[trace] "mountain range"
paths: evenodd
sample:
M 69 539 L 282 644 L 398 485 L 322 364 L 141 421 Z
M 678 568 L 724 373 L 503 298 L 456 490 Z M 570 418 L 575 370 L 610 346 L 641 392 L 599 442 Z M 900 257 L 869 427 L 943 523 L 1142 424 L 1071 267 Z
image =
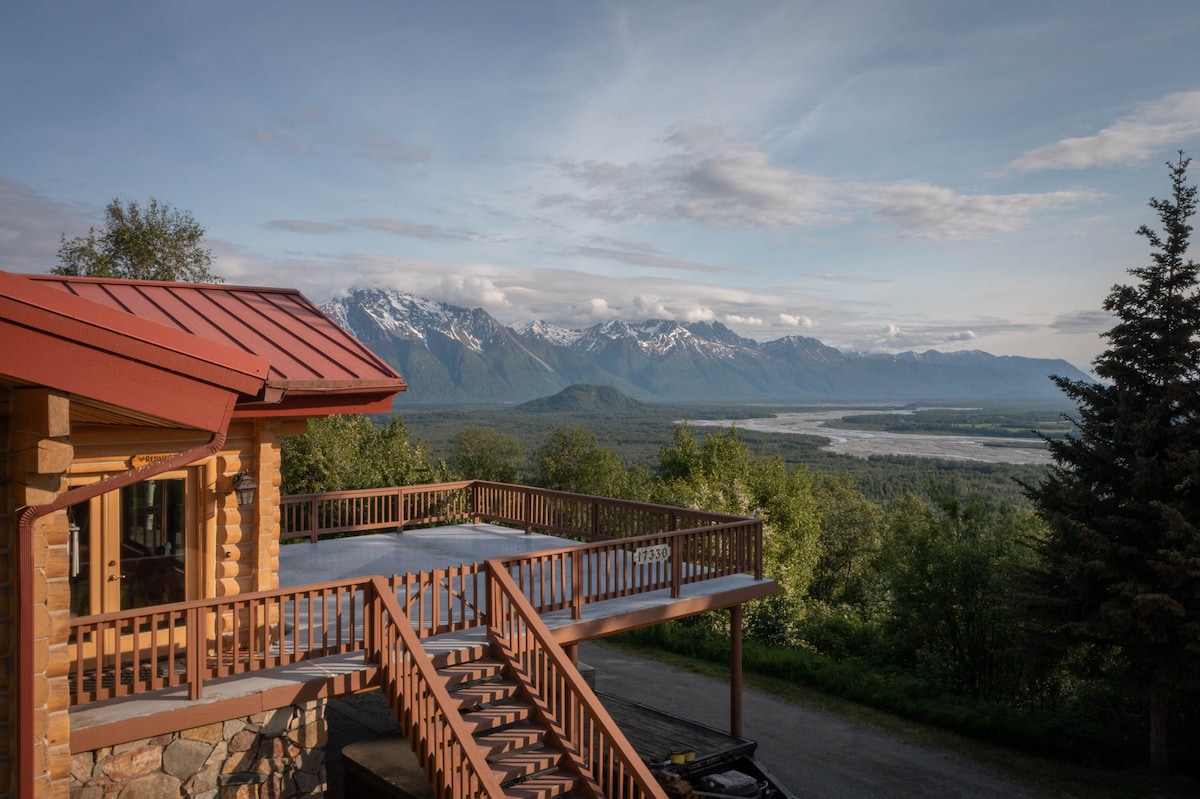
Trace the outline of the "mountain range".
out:
M 1058 375 L 1078 380 L 1091 379 L 1065 360 L 993 355 L 979 351 L 884 354 L 843 352 L 810 337 L 790 336 L 762 343 L 740 336 L 720 323 L 653 320 L 641 322 L 609 321 L 583 329 L 569 329 L 537 321 L 511 326 L 502 325 L 484 310 L 459 307 L 392 290 L 356 289 L 322 306 L 323 311 L 399 371 L 410 386 L 403 399 L 405 405 L 464 405 L 523 402 L 555 393 L 568 386 L 581 383 L 612 386 L 632 398 L 647 401 L 792 401 L 1044 399 L 1063 396 L 1048 376 Z

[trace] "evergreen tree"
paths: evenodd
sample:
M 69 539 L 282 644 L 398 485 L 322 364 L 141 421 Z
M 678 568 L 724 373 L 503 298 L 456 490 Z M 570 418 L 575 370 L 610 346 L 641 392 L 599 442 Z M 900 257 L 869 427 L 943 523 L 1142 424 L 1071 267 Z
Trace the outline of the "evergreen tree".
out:
M 1196 681 L 1200 672 L 1200 353 L 1200 290 L 1196 263 L 1185 261 L 1197 188 L 1187 183 L 1188 160 L 1181 155 L 1169 167 L 1173 192 L 1168 199 L 1149 201 L 1159 216 L 1161 232 L 1142 225 L 1138 232 L 1152 247 L 1151 263 L 1128 271 L 1137 282 L 1113 287 L 1104 305 L 1118 320 L 1106 334 L 1108 347 L 1093 363 L 1099 383 L 1054 378 L 1056 383 L 1078 406 L 1072 434 L 1049 444 L 1054 463 L 1046 480 L 1025 489 L 1051 530 L 1040 549 L 1046 565 L 1034 585 L 1034 603 L 1052 642 L 1090 645 L 1123 657 L 1136 684 L 1147 688 L 1150 711 L 1150 754 L 1152 767 L 1159 773 L 1167 771 L 1167 720 L 1171 693 Z

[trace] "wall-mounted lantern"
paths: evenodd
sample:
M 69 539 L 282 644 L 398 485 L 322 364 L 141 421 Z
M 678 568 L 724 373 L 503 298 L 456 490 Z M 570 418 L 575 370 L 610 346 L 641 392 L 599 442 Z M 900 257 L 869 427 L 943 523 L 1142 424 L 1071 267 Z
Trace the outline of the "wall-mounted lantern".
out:
M 255 503 L 258 485 L 247 471 L 243 471 L 238 473 L 233 477 L 232 482 L 233 491 L 236 495 L 238 507 L 244 507 L 251 506 Z

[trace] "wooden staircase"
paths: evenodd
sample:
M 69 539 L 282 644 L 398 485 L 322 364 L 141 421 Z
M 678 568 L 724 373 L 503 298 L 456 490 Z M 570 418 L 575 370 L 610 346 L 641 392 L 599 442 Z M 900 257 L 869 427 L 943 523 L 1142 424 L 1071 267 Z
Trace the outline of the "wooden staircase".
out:
M 481 644 L 434 657 L 433 662 L 452 700 L 507 796 L 513 799 L 550 799 L 576 795 L 580 777 L 570 767 L 569 759 L 557 745 L 559 738 L 538 711 L 536 704 L 526 700 L 523 685 L 512 679 L 504 662 L 494 657 L 489 645 Z

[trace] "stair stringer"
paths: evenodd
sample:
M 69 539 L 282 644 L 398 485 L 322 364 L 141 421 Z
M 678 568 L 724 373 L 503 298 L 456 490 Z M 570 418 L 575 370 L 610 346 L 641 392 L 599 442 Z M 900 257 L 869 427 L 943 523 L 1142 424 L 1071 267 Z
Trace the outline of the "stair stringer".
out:
M 581 785 L 595 786 L 600 796 L 615 799 L 667 799 L 666 793 L 641 759 L 511 575 L 503 560 L 487 560 L 487 637 L 499 657 L 506 662 L 513 678 L 523 685 L 531 707 L 541 707 L 548 725 L 560 736 L 559 750 L 567 754 L 567 763 L 575 762 L 580 765 Z M 610 772 L 601 774 L 589 762 Z M 565 719 L 556 708 L 562 708 Z
M 505 664 L 505 675 L 520 686 L 518 693 L 521 700 L 531 708 L 531 714 L 536 723 L 545 728 L 548 743 L 563 753 L 565 768 L 576 776 L 575 791 L 588 799 L 605 799 L 606 795 L 582 757 L 579 746 L 570 737 L 557 715 L 534 685 L 524 668 L 510 648 L 500 641 L 491 641 L 493 656 Z
M 366 642 L 368 656 L 374 655 L 380 666 L 380 687 L 421 765 L 437 799 L 506 799 L 506 794 L 493 774 L 482 750 L 467 729 L 431 659 L 384 578 L 375 577 L 371 579 L 373 598 L 373 625 Z

